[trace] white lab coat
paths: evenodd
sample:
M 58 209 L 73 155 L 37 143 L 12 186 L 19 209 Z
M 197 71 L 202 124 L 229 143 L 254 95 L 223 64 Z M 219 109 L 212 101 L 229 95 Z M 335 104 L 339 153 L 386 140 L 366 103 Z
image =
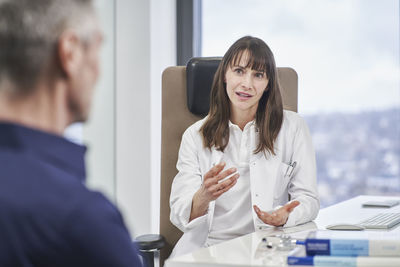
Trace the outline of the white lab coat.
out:
M 293 226 L 313 220 L 317 216 L 319 209 L 319 201 L 317 191 L 315 154 L 307 125 L 297 113 L 285 110 L 282 126 L 274 145 L 276 155 L 265 154 L 261 152 L 250 156 L 250 180 L 252 205 L 257 205 L 262 211 L 269 211 L 277 208 L 291 200 L 298 200 L 301 204 L 291 212 L 284 227 Z M 174 179 L 171 190 L 170 203 L 171 210 L 170 217 L 171 222 L 184 233 L 184 234 L 175 247 L 171 257 L 191 252 L 196 249 L 204 246 L 213 220 L 215 201 L 210 202 L 207 214 L 189 222 L 193 195 L 201 187 L 203 176 L 216 164 L 220 162 L 224 152 L 213 149 L 204 148 L 200 129 L 205 120 L 203 119 L 190 126 L 183 134 L 177 164 L 178 173 Z M 259 136 L 255 124 L 249 136 L 253 152 L 258 144 Z M 255 229 L 265 226 L 253 210 L 253 220 Z M 289 164 L 293 165 L 296 161 L 296 166 L 292 169 Z

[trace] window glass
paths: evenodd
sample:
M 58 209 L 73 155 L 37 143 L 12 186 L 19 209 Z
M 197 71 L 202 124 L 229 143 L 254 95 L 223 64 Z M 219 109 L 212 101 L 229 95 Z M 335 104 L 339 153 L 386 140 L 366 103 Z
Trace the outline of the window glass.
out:
M 322 207 L 362 194 L 391 195 L 400 195 L 400 127 L 399 0 L 378 1 L 370 0 L 299 0 L 295 1 L 283 0 L 218 0 L 202 0 L 202 56 L 222 56 L 233 42 L 244 35 L 252 35 L 263 39 L 273 50 L 278 67 L 293 67 L 299 75 L 299 112 L 306 120 L 310 129 L 317 155 L 318 185 Z

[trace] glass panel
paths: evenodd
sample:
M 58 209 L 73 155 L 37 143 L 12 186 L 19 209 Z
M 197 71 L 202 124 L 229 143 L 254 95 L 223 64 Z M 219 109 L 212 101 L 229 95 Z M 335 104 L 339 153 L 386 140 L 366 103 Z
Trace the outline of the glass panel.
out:
M 222 56 L 233 42 L 244 35 L 252 35 L 263 39 L 273 51 L 278 66 L 295 68 L 299 76 L 299 112 L 306 120 L 310 128 L 317 155 L 318 185 L 322 207 L 361 194 L 400 195 L 400 123 L 399 0 L 376 1 L 372 0 L 303 0 L 297 1 L 281 0 L 277 1 L 255 0 L 242 1 L 238 0 L 203 0 L 202 56 Z

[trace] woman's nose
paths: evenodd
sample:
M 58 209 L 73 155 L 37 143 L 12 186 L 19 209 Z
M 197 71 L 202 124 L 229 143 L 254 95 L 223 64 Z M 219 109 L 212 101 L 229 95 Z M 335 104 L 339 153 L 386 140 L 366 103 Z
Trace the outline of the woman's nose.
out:
M 247 74 L 243 76 L 242 82 L 242 86 L 246 88 L 247 89 L 251 88 L 252 84 L 252 76 L 249 74 Z

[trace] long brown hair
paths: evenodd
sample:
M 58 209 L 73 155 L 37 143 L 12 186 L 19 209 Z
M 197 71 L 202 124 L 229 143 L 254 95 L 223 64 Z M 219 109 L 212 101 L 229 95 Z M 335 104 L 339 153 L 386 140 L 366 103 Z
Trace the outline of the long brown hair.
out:
M 244 52 L 248 52 L 249 58 L 246 68 L 249 67 L 254 70 L 265 72 L 268 79 L 268 83 L 267 87 L 259 101 L 255 118 L 256 126 L 259 132 L 259 143 L 253 153 L 268 152 L 275 155 L 274 147 L 274 143 L 280 131 L 283 119 L 283 108 L 277 74 L 276 66 L 273 54 L 269 47 L 261 39 L 249 36 L 245 36 L 236 41 L 228 50 L 225 54 L 215 74 L 212 86 L 210 98 L 210 109 L 206 120 L 200 130 L 203 136 L 203 142 L 204 146 L 210 148 L 214 145 L 219 151 L 224 151 L 229 141 L 230 101 L 226 91 L 225 75 L 228 67 L 235 65 L 239 62 Z

